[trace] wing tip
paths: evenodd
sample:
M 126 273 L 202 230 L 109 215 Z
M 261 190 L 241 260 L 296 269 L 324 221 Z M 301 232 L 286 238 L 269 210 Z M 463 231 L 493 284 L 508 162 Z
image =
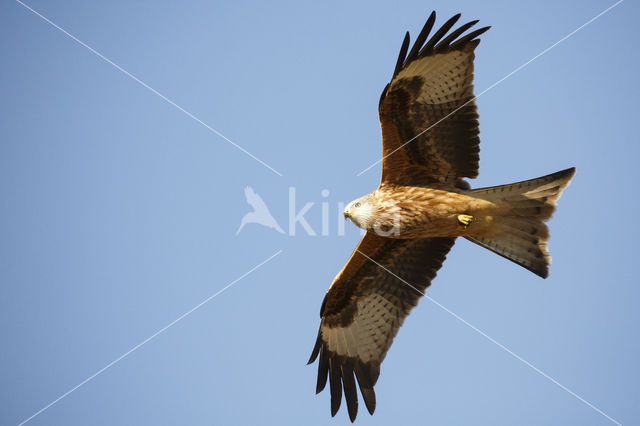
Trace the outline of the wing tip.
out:
M 457 13 L 446 21 L 434 34 L 430 39 L 428 39 L 435 22 L 436 14 L 435 9 L 430 15 L 410 50 L 410 35 L 409 31 L 406 32 L 399 52 L 397 61 L 391 79 L 392 80 L 410 63 L 419 58 L 425 57 L 435 53 L 444 53 L 450 51 L 466 49 L 469 45 L 474 50 L 481 40 L 476 38 L 491 28 L 491 26 L 485 26 L 459 38 L 464 32 L 479 22 L 479 20 L 474 20 L 462 25 L 445 37 L 449 31 L 461 17 L 461 13 Z M 379 105 L 379 109 L 385 97 L 386 93 L 386 87 L 381 94 Z M 440 41 L 444 36 L 444 40 Z
M 339 362 L 337 357 L 330 356 L 328 360 L 329 368 L 330 399 L 331 409 L 331 416 L 334 417 L 338 411 L 340 407 L 342 399 L 342 386 L 343 386 Z
M 354 422 L 357 416 L 358 408 L 358 396 L 357 389 L 359 389 L 368 412 L 373 416 L 376 406 L 376 398 L 374 388 L 380 373 L 379 363 L 373 361 L 365 362 L 357 358 L 339 355 L 328 350 L 326 343 L 322 340 L 320 333 L 309 362 L 315 361 L 319 354 L 318 377 L 316 388 L 316 395 L 326 388 L 327 378 L 330 386 L 330 414 L 334 418 L 340 409 L 343 393 L 350 421 Z
M 322 344 L 321 333 L 319 330 L 317 339 L 309 359 L 307 363 L 307 365 L 309 365 L 313 363 L 316 359 L 320 351 Z
M 477 24 L 480 20 L 474 20 L 462 25 L 457 29 L 450 33 L 450 37 L 445 38 L 446 43 L 438 43 L 449 31 L 457 22 L 461 18 L 462 14 L 458 13 L 449 18 L 434 34 L 428 41 L 427 39 L 435 23 L 436 13 L 434 9 L 429 16 L 422 30 L 416 39 L 410 52 L 407 56 L 408 45 L 410 42 L 410 36 L 408 30 L 405 34 L 394 72 L 393 78 L 409 63 L 419 57 L 423 57 L 438 51 L 456 50 L 462 48 L 481 34 L 487 31 L 492 26 L 487 26 L 474 31 L 457 40 L 456 39 L 469 28 Z M 434 49 L 437 43 L 439 49 Z
M 356 419 L 358 408 L 358 400 L 356 386 L 356 382 L 354 377 L 353 358 L 345 357 L 341 357 L 340 362 L 341 377 L 344 389 L 345 400 L 347 404 L 348 415 L 352 423 Z
M 407 57 L 407 53 L 410 43 L 410 35 L 409 31 L 406 31 L 401 47 L 393 74 L 392 78 L 396 76 L 404 66 L 406 57 Z
M 370 415 L 373 415 L 375 411 L 376 405 L 376 399 L 375 392 L 373 388 L 369 388 L 371 389 L 361 389 L 361 391 L 365 405 Z

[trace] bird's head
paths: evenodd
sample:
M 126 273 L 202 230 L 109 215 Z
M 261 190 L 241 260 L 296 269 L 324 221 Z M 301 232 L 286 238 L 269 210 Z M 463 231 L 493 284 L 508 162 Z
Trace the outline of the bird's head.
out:
M 373 194 L 369 194 L 351 201 L 344 210 L 344 215 L 345 219 L 348 219 L 357 226 L 363 229 L 370 229 L 375 221 L 376 217 L 377 208 Z

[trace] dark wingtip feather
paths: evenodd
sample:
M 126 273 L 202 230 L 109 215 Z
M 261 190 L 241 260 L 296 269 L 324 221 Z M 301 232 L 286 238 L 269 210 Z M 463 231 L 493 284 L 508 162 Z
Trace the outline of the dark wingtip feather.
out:
M 324 389 L 326 385 L 327 380 L 329 371 L 329 361 L 327 358 L 326 348 L 322 348 L 320 355 L 316 388 L 316 394 L 320 393 Z
M 452 32 L 433 48 L 436 52 L 441 51 L 447 50 L 450 46 L 451 42 L 455 40 L 459 36 L 467 30 L 479 22 L 479 20 L 475 20 L 463 25 L 458 28 Z
M 334 417 L 340 408 L 342 396 L 342 386 L 340 366 L 335 358 L 329 356 L 329 377 L 331 396 L 331 416 Z
M 406 58 L 405 63 L 408 63 L 417 58 L 421 47 L 424 43 L 428 37 L 432 29 L 435 22 L 436 16 L 435 11 L 432 11 L 430 15 L 423 28 L 416 39 L 412 48 L 410 52 Z
M 382 103 L 387 93 L 388 89 L 390 85 L 390 83 L 388 83 L 383 90 L 380 97 L 379 102 L 379 103 L 378 107 L 381 108 Z
M 410 36 L 408 31 L 407 31 L 404 38 L 398 58 L 395 69 L 394 70 L 393 77 L 395 77 L 402 67 L 405 59 L 410 42 Z
M 369 389 L 362 389 L 361 387 L 361 391 L 365 405 L 370 415 L 373 415 L 375 411 L 376 405 L 376 399 L 375 392 L 373 388 Z
M 351 422 L 354 422 L 357 415 L 358 405 L 357 393 L 352 362 L 348 360 L 345 362 L 341 363 L 342 382 L 343 382 L 345 398 L 347 405 L 348 412 Z
M 481 28 L 474 31 L 470 33 L 458 40 L 450 46 L 451 51 L 461 47 L 467 43 L 471 41 L 491 28 L 491 26 L 487 26 L 482 28 Z
M 420 52 L 420 56 L 424 56 L 430 52 L 433 48 L 440 40 L 451 28 L 459 19 L 462 14 L 458 13 L 445 22 L 446 23 L 442 25 L 425 45 Z
M 373 387 L 374 383 L 373 377 L 370 376 L 373 372 L 375 375 L 375 369 L 368 368 L 359 360 L 355 365 L 355 373 L 362 396 L 368 411 L 371 415 L 374 413 L 376 405 L 376 399 Z M 375 380 L 377 380 L 376 376 Z
M 307 363 L 307 365 L 312 364 L 316 359 L 319 353 L 322 344 L 320 332 L 319 331 L 317 339 L 309 359 Z

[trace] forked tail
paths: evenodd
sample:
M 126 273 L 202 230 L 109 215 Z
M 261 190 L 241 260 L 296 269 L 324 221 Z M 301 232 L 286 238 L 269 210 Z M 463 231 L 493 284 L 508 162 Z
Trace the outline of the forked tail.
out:
M 492 233 L 486 236 L 465 237 L 469 240 L 494 252 L 520 265 L 543 278 L 548 277 L 548 266 L 552 262 L 547 247 L 549 234 L 548 229 L 544 222 L 551 217 L 555 209 L 556 203 L 562 192 L 568 185 L 575 173 L 575 167 L 534 179 L 500 186 L 476 189 L 471 191 L 474 196 L 488 200 L 498 205 L 500 210 L 500 215 L 493 218 Z

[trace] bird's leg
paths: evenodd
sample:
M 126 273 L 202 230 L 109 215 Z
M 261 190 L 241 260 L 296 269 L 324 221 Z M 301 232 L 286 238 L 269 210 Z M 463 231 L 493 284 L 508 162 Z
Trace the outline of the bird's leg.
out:
M 474 221 L 474 217 L 470 215 L 461 214 L 457 216 L 457 221 L 459 226 L 464 230 L 466 230 L 470 224 Z

